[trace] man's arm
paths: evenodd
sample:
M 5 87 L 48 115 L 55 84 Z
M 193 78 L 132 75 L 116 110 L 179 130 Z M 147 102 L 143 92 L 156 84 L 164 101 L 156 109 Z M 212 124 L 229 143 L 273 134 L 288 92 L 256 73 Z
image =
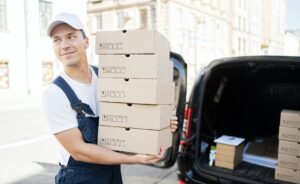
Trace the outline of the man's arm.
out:
M 130 155 L 119 153 L 98 145 L 86 143 L 84 141 L 80 130 L 76 127 L 62 132 L 56 133 L 55 136 L 58 140 L 63 146 L 70 154 L 75 160 L 89 163 L 102 164 L 110 165 L 117 164 L 150 164 L 154 163 L 158 161 L 163 157 L 164 151 L 163 151 L 158 155 L 144 155 L 138 154 L 134 155 Z

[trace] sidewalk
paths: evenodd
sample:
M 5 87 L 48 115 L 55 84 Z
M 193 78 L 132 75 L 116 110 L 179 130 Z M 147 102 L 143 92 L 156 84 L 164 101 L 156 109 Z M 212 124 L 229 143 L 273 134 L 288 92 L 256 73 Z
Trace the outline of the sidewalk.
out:
M 41 107 L 41 102 L 42 96 L 40 95 L 25 95 L 23 96 L 1 96 L 0 99 L 0 112 L 4 112 L 8 111 L 28 109 Z

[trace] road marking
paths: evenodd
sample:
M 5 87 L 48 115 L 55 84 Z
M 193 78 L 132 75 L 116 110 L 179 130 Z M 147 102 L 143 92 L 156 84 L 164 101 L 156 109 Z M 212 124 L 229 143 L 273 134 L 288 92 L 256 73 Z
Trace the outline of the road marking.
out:
M 33 143 L 48 139 L 53 138 L 53 135 L 43 135 L 45 136 L 41 136 L 39 137 L 26 140 L 14 143 L 3 145 L 1 146 L 0 144 L 0 150 L 1 150 L 14 147 L 22 146 L 24 145 Z

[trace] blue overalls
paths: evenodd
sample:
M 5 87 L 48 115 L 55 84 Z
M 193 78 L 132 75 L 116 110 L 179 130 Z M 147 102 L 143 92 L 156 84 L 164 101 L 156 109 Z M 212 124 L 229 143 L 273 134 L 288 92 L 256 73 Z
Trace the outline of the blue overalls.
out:
M 122 179 L 121 174 L 120 165 L 108 165 L 94 164 L 77 161 L 71 156 L 70 157 L 67 166 L 64 166 L 60 164 L 61 168 L 58 173 L 55 177 L 55 183 L 58 184 L 122 184 Z M 88 143 L 97 144 L 98 124 L 98 117 L 86 117 L 85 113 L 86 114 L 95 115 L 89 105 L 84 103 L 79 100 L 77 96 L 72 89 L 68 84 L 63 78 L 59 76 L 52 82 L 62 89 L 70 102 L 71 107 L 77 112 L 78 127 L 81 132 L 83 136 L 84 141 Z M 98 68 L 92 66 L 96 74 L 98 74 Z

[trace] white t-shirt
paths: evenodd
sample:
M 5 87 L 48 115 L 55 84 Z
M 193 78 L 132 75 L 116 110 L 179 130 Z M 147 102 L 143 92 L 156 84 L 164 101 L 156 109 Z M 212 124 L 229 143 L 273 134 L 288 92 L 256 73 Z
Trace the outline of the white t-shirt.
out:
M 67 97 L 63 91 L 56 84 L 50 83 L 43 96 L 42 103 L 43 110 L 50 129 L 51 133 L 54 134 L 76 127 L 78 127 L 78 123 L 76 117 L 76 112 L 71 108 L 70 103 Z M 91 67 L 90 69 L 92 72 L 92 81 L 88 84 L 81 83 L 72 79 L 64 71 L 60 75 L 70 86 L 81 101 L 89 105 L 96 116 L 99 116 L 99 105 L 97 102 L 97 76 Z M 67 165 L 70 155 L 66 149 L 61 145 L 59 145 L 60 163 L 64 165 Z

